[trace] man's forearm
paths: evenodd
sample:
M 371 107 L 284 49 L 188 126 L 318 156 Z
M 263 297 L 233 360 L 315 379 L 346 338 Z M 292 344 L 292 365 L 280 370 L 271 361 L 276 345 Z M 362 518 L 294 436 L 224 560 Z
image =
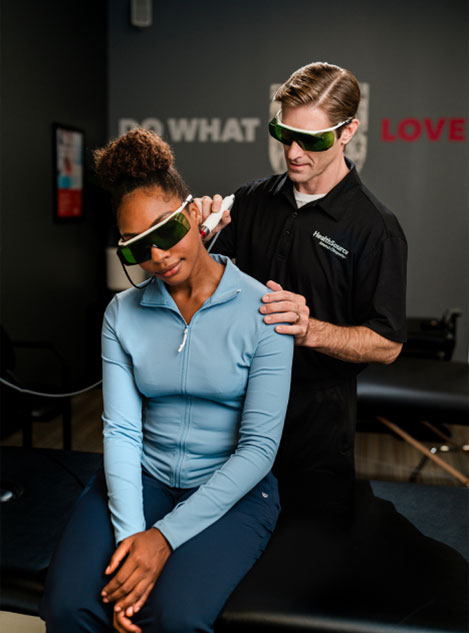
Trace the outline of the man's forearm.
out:
M 365 326 L 354 326 L 348 327 L 338 326 L 311 318 L 309 318 L 307 334 L 302 338 L 297 338 L 296 344 L 313 348 L 322 353 L 347 362 L 360 363 L 374 362 L 386 364 L 392 363 L 398 356 L 402 348 L 402 344 L 385 338 Z

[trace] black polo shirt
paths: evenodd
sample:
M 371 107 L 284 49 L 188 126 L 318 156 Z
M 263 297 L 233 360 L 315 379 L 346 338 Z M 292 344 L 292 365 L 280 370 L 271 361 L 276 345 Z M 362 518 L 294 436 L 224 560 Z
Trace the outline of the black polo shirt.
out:
M 405 302 L 407 243 L 397 218 L 363 185 L 353 164 L 347 160 L 350 171 L 325 197 L 298 208 L 293 193 L 293 184 L 286 173 L 249 183 L 236 191 L 235 203 L 231 212 L 232 222 L 222 232 L 213 250 L 234 258 L 240 269 L 264 283 L 271 279 L 281 284 L 283 288 L 305 296 L 312 317 L 341 326 L 362 325 L 393 341 L 405 341 Z M 365 365 L 344 362 L 304 347 L 296 347 L 293 376 L 300 379 L 326 379 L 356 375 Z

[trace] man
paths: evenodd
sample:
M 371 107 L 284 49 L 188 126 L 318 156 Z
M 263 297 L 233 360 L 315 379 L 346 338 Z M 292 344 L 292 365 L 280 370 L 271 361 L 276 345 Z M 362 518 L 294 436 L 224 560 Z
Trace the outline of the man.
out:
M 288 172 L 251 183 L 238 189 L 228 226 L 221 232 L 214 251 L 234 257 L 242 270 L 268 285 L 272 292 L 263 297 L 262 312 L 267 323 L 274 323 L 278 332 L 294 335 L 296 344 L 290 401 L 281 445 L 274 470 L 279 478 L 282 503 L 285 509 L 316 512 L 318 507 L 342 514 L 352 507 L 354 471 L 354 438 L 356 418 L 356 376 L 369 362 L 392 363 L 398 355 L 405 339 L 405 284 L 407 247 L 404 234 L 396 218 L 362 183 L 353 164 L 343 154 L 359 125 L 356 115 L 360 97 L 359 83 L 349 71 L 327 63 L 312 63 L 296 71 L 276 93 L 275 100 L 279 102 L 279 112 L 269 125 L 269 133 L 283 145 Z M 213 202 L 208 197 L 202 198 L 203 216 L 219 208 L 221 197 L 215 196 Z

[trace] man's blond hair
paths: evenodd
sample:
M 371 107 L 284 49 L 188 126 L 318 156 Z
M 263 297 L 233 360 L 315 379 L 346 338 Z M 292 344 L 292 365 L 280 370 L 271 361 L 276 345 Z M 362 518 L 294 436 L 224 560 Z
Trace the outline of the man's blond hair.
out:
M 338 66 L 323 62 L 314 62 L 297 69 L 282 86 L 276 92 L 274 99 L 283 105 L 292 107 L 306 105 L 320 108 L 327 113 L 333 126 L 350 118 L 355 118 L 360 100 L 360 89 L 358 81 L 351 72 Z

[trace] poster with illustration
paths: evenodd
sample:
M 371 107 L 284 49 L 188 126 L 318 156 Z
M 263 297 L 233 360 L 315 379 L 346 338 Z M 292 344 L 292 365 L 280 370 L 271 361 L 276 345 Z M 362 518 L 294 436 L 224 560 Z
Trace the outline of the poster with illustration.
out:
M 55 176 L 54 181 L 55 199 L 54 220 L 77 220 L 83 218 L 83 195 L 84 145 L 84 133 L 80 130 L 54 123 L 54 162 Z

